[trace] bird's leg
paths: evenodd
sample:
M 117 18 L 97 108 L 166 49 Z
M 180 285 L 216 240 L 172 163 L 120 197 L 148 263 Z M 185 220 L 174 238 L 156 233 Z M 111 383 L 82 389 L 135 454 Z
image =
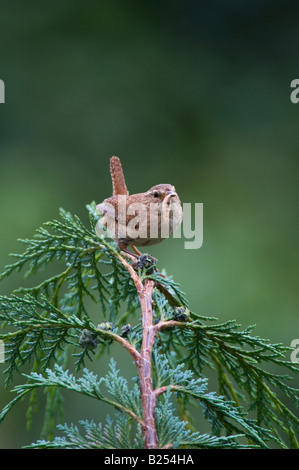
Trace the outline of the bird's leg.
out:
M 131 246 L 134 251 L 138 256 L 139 257 L 143 254 L 133 245 L 131 245 Z
M 121 251 L 124 252 L 127 257 L 131 260 L 136 262 L 136 259 L 139 259 L 140 255 L 141 254 L 134 253 L 131 251 L 127 249 L 127 245 L 126 245 L 122 243 L 118 243 L 118 246 Z

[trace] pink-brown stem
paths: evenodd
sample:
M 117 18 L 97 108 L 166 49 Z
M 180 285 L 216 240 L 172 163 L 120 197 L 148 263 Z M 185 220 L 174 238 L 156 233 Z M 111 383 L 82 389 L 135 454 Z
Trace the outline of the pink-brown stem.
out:
M 135 363 L 137 368 L 139 378 L 143 415 L 143 434 L 145 441 L 145 448 L 150 449 L 158 448 L 158 442 L 155 419 L 156 394 L 153 387 L 151 361 L 152 351 L 154 343 L 155 337 L 158 331 L 153 324 L 152 297 L 155 281 L 149 279 L 145 279 L 144 286 L 136 272 L 128 262 L 123 257 L 119 255 L 119 259 L 129 272 L 135 284 L 139 298 L 142 312 L 142 320 L 143 336 L 140 356 L 135 355 L 136 357 Z
M 139 375 L 141 396 L 143 412 L 144 431 L 145 443 L 145 447 L 149 449 L 154 449 L 158 447 L 158 442 L 155 421 L 155 417 L 156 395 L 153 390 L 151 362 L 152 351 L 155 338 L 156 331 L 153 324 L 152 299 L 152 295 L 155 282 L 146 278 L 144 286 L 144 291 L 139 294 L 139 296 L 142 312 L 143 336 L 141 351 L 142 359 L 138 373 Z
M 171 391 L 178 391 L 183 388 L 177 385 L 165 385 L 167 386 L 160 387 L 154 390 L 154 392 L 156 396 L 156 398 L 167 391 L 170 388 Z
M 129 341 L 128 341 L 119 335 L 109 332 L 104 332 L 108 337 L 119 343 L 130 353 L 133 358 L 135 363 L 137 364 L 139 363 L 141 359 L 141 355 L 137 350 L 137 349 L 132 346 Z
M 137 368 L 139 379 L 143 414 L 142 425 L 142 429 L 145 442 L 145 448 L 150 449 L 154 449 L 158 448 L 158 441 L 155 420 L 155 410 L 157 397 L 164 393 L 169 386 L 161 387 L 154 391 L 153 386 L 151 360 L 153 347 L 156 335 L 163 329 L 169 327 L 181 327 L 184 323 L 174 320 L 166 321 L 162 321 L 154 325 L 153 322 L 152 296 L 155 285 L 161 289 L 161 285 L 150 279 L 146 278 L 143 284 L 136 272 L 127 260 L 118 253 L 118 258 L 123 265 L 128 271 L 135 284 L 139 298 L 142 312 L 142 320 L 143 336 L 141 349 L 140 353 L 126 341 L 122 341 L 122 345 L 128 350 L 134 359 Z M 174 385 L 170 387 L 174 391 L 180 388 Z M 164 294 L 168 293 L 167 288 L 163 289 Z

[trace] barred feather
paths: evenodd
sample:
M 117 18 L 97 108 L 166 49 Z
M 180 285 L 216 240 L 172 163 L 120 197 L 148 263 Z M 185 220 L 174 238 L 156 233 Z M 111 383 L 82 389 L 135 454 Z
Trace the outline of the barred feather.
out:
M 110 170 L 113 186 L 113 195 L 127 195 L 129 194 L 126 186 L 125 179 L 121 163 L 119 158 L 115 156 L 113 156 L 110 160 Z

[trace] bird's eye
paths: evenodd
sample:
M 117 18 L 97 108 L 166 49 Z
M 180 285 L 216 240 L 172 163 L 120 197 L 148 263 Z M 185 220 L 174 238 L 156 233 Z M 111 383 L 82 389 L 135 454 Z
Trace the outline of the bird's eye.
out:
M 153 194 L 155 198 L 158 198 L 159 197 L 159 193 L 156 191 L 154 191 Z

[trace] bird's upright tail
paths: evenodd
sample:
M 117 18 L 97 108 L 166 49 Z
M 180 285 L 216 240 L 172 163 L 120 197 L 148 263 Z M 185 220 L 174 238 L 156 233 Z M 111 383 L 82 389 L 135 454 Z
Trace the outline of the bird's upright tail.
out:
M 128 195 L 129 193 L 126 186 L 125 179 L 120 159 L 118 157 L 114 156 L 110 158 L 110 171 L 112 180 L 113 188 L 113 195 Z

